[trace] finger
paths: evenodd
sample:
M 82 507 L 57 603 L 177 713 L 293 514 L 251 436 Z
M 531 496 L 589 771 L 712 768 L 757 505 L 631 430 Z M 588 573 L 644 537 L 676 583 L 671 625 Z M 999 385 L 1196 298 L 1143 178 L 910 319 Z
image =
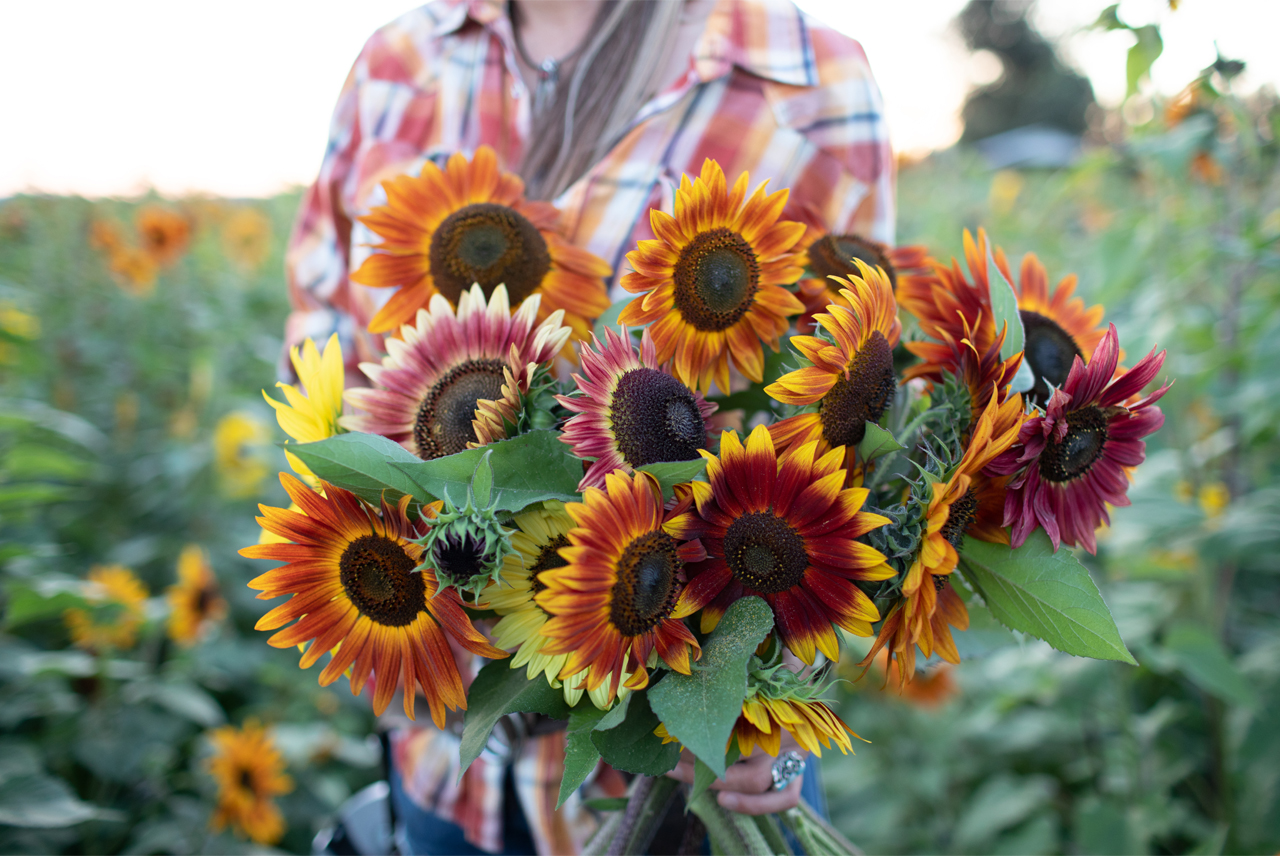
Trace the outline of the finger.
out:
M 682 782 L 690 784 L 694 783 L 695 768 L 693 763 L 681 760 L 674 769 L 667 772 L 667 776 Z
M 781 812 L 797 806 L 799 802 L 803 776 L 799 776 L 791 781 L 786 788 L 780 791 L 770 790 L 761 794 L 749 794 L 731 791 L 722 791 L 718 796 L 719 805 L 728 810 L 750 815 L 760 815 Z
M 723 779 L 715 782 L 711 787 L 717 790 L 739 792 L 749 794 L 760 794 L 772 788 L 772 766 L 775 759 L 763 752 L 757 752 L 747 759 L 738 762 L 728 768 Z

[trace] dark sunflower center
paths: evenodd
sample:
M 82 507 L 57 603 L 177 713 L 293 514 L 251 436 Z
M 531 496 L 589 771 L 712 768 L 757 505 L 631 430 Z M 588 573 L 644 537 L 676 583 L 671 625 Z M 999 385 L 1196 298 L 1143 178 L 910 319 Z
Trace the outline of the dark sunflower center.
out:
M 883 268 L 894 288 L 897 284 L 896 273 L 884 246 L 852 234 L 842 235 L 829 234 L 815 242 L 809 249 L 809 264 L 812 272 L 823 279 L 832 275 L 848 277 L 859 273 L 852 259 L 858 259 L 871 266 Z
M 452 304 L 457 305 L 461 293 L 477 282 L 488 298 L 497 285 L 505 284 L 513 307 L 537 290 L 551 266 L 551 258 L 545 239 L 528 219 L 507 206 L 491 203 L 478 203 L 463 207 L 446 218 L 432 236 L 429 252 L 429 263 L 434 285 Z
M 253 775 L 251 770 L 247 768 L 243 768 L 239 771 L 238 784 L 242 790 L 253 791 L 254 787 Z
M 1051 393 L 1050 386 L 1059 387 L 1065 382 L 1075 357 L 1083 357 L 1083 353 L 1071 335 L 1054 321 L 1035 312 L 1020 310 L 1020 315 L 1024 329 L 1024 356 L 1035 378 L 1035 383 L 1029 395 L 1033 402 L 1042 405 L 1047 401 Z
M 449 580 L 458 583 L 464 583 L 479 574 L 486 573 L 487 555 L 481 542 L 468 534 L 462 536 L 446 537 L 436 542 L 432 552 L 432 557 L 438 572 Z
M 961 546 L 966 530 L 975 518 L 978 505 L 977 494 L 971 487 L 960 499 L 951 504 L 948 518 L 941 530 L 942 537 L 958 550 Z
M 698 458 L 698 450 L 706 447 L 706 432 L 702 416 L 692 392 L 680 381 L 660 370 L 642 367 L 630 370 L 621 376 L 614 392 L 610 408 L 610 417 L 616 441 L 625 461 L 634 468 L 650 463 L 692 460 Z
M 638 636 L 650 630 L 671 613 L 680 592 L 678 573 L 682 569 L 675 540 L 662 531 L 653 531 L 637 537 L 626 547 L 617 563 L 617 580 L 611 592 L 610 620 L 623 636 Z
M 543 547 L 539 553 L 538 558 L 530 569 L 531 593 L 535 596 L 547 588 L 546 583 L 542 582 L 538 575 L 543 571 L 563 567 L 569 564 L 557 553 L 560 548 L 569 546 L 568 537 L 562 534 L 557 536 Z
M 892 351 L 886 339 L 879 331 L 874 331 L 850 364 L 847 377 L 842 374 L 821 402 L 819 412 L 824 438 L 833 446 L 854 446 L 861 442 L 865 435 L 867 422 L 877 422 L 893 400 L 897 386 L 894 374 Z
M 1040 455 L 1039 462 L 1041 475 L 1050 481 L 1065 482 L 1084 475 L 1103 454 L 1107 436 L 1107 416 L 1098 408 L 1093 406 L 1067 414 L 1068 432 L 1060 443 L 1051 438 Z
M 746 587 L 760 593 L 771 594 L 785 591 L 799 584 L 809 564 L 802 537 L 786 522 L 769 512 L 757 512 L 741 516 L 729 526 L 724 539 L 724 556 L 735 577 Z
M 470 360 L 452 369 L 435 383 L 420 404 L 413 431 L 418 456 L 426 461 L 465 450 L 468 442 L 476 441 L 477 437 L 473 425 L 477 401 L 501 399 L 504 362 L 497 359 Z
M 346 594 L 361 614 L 384 626 L 401 627 L 409 625 L 425 607 L 425 586 L 421 575 L 412 573 L 417 565 L 400 544 L 384 536 L 371 534 L 361 536 L 350 543 L 339 559 L 340 579 Z
M 721 227 L 698 234 L 683 250 L 674 268 L 674 304 L 685 320 L 699 330 L 716 331 L 727 329 L 740 320 L 750 307 L 758 287 L 760 268 L 756 255 L 750 244 L 734 231 Z
M 197 616 L 204 616 L 210 609 L 214 601 L 214 593 L 209 587 L 201 587 L 196 593 L 193 605 L 193 609 Z

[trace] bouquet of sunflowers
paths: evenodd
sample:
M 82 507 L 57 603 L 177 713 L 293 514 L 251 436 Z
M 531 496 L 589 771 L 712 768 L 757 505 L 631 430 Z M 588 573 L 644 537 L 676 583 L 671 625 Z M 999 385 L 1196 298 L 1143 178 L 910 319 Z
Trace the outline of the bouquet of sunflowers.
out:
M 681 746 L 696 755 L 695 781 L 684 797 L 720 852 L 790 852 L 776 822 L 723 812 L 706 788 L 742 755 L 779 752 L 786 731 L 806 750 L 851 749 L 854 734 L 823 700 L 845 636 L 874 638 L 863 666 L 883 650 L 910 682 L 919 656 L 959 662 L 953 631 L 966 630 L 972 608 L 1071 654 L 1133 662 L 1091 577 L 1065 545 L 1092 551 L 1109 506 L 1125 505 L 1130 471 L 1144 460 L 1144 437 L 1161 427 L 1160 388 L 1142 397 L 1164 363 L 1161 351 L 1125 368 L 1115 329 L 1074 295 L 1074 276 L 1051 289 L 1043 266 L 1028 254 L 1016 280 L 1002 251 L 965 232 L 966 269 L 933 261 L 922 247 L 893 248 L 782 218 L 788 194 L 728 179 L 712 160 L 675 192 L 673 212 L 650 211 L 653 236 L 630 253 L 622 286 L 635 296 L 610 307 L 603 284 L 610 267 L 557 235 L 555 208 L 523 199 L 523 184 L 485 149 L 386 183 L 388 203 L 362 219 L 383 241 L 352 277 L 367 286 L 397 288 L 369 329 L 387 334 L 382 362 L 361 364 L 370 385 L 345 389 L 338 342 L 294 350 L 299 383 L 271 402 L 287 435 L 289 509 L 262 507 L 263 542 L 241 552 L 280 564 L 251 582 L 262 598 L 290 597 L 258 622 L 274 647 L 303 646 L 302 668 L 328 657 L 319 681 L 327 686 L 346 673 L 355 694 L 371 681 L 374 710 L 381 715 L 400 689 L 410 718 L 420 691 L 437 726 L 462 709 L 461 767 L 472 763 L 503 716 L 532 712 L 567 722 L 562 803 L 603 763 L 635 775 L 627 805 L 603 821 L 587 852 L 641 852 L 654 817 L 670 796 Z M 851 852 L 839 835 L 804 805 L 781 816 L 809 852 Z M 467 686 L 455 651 L 489 659 Z

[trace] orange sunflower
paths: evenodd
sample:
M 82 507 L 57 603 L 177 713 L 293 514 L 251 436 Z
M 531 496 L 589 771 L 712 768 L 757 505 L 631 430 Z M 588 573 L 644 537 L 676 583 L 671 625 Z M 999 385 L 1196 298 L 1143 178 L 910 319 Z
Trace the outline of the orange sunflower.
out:
M 548 203 L 525 200 L 523 183 L 517 175 L 500 171 L 494 149 L 481 145 L 470 161 L 460 153 L 452 155 L 443 170 L 428 160 L 418 176 L 402 175 L 383 183 L 388 202 L 359 219 L 384 240 L 350 278 L 370 287 L 400 287 L 368 325 L 373 333 L 393 331 L 411 322 L 419 309 L 427 307 L 433 294 L 441 294 L 456 308 L 462 294 L 478 282 L 487 298 L 499 284 L 505 284 L 515 306 L 537 292 L 542 295 L 538 322 L 560 309 L 577 338 L 586 338 L 592 321 L 610 306 L 604 281 L 612 272 L 608 264 L 592 254 L 569 244 L 556 231 L 559 212 Z
M 784 450 L 812 441 L 818 441 L 820 453 L 836 447 L 846 447 L 851 451 L 865 436 L 867 422 L 876 423 L 892 402 L 897 387 L 892 352 L 902 332 L 892 288 L 885 273 L 855 259 L 862 276 L 841 281 L 843 303 L 834 303 L 814 318 L 830 337 L 796 336 L 790 340 L 809 365 L 785 375 L 764 390 L 777 401 L 806 407 L 809 411 L 774 423 L 769 429 L 776 443 Z
M 175 263 L 187 249 L 191 238 L 191 225 L 184 216 L 167 208 L 156 205 L 148 205 L 139 209 L 136 215 L 135 224 L 142 249 L 161 267 L 167 267 Z
M 1018 281 L 1013 278 L 1005 253 L 996 246 L 991 254 L 1003 277 L 1013 285 L 1024 330 L 1024 355 L 1036 382 L 1028 396 L 1041 405 L 1049 399 L 1049 388 L 1062 386 L 1076 356 L 1089 360 L 1105 332 L 1101 325 L 1104 311 L 1100 304 L 1086 309 L 1082 299 L 1074 296 L 1077 278 L 1070 274 L 1050 290 L 1047 272 L 1034 253 L 1024 256 Z M 966 280 L 954 258 L 950 269 L 939 264 L 935 269 L 937 276 L 928 283 L 900 291 L 900 304 L 918 318 L 922 331 L 935 342 L 912 342 L 906 347 L 924 362 L 906 371 L 907 378 L 922 377 L 938 380 L 944 371 L 954 371 L 953 352 L 947 342 L 970 338 L 977 352 L 984 354 L 998 335 L 991 306 L 987 236 L 980 228 L 976 242 L 966 229 L 963 238 L 966 259 L 973 281 Z
M 764 364 L 762 340 L 777 352 L 780 336 L 788 330 L 788 317 L 803 311 L 802 303 L 784 287 L 795 283 L 803 273 L 793 248 L 805 230 L 803 224 L 778 220 L 789 195 L 786 189 L 765 196 L 765 182 L 746 200 L 749 175 L 744 172 L 729 191 L 721 166 L 709 158 L 696 181 L 684 176 L 676 195 L 674 216 L 653 208 L 649 217 L 656 239 L 643 241 L 626 257 L 634 270 L 620 281 L 627 291 L 643 295 L 625 307 L 618 320 L 626 325 L 649 326 L 661 364 L 673 359 L 673 374 L 687 385 L 709 393 L 713 382 L 724 392 L 729 392 L 729 361 L 752 382 L 762 381 Z
M 170 605 L 168 632 L 171 639 L 183 646 L 190 646 L 200 640 L 210 627 L 225 618 L 228 606 L 220 593 L 216 578 L 203 550 L 198 545 L 188 545 L 182 550 L 177 564 L 178 582 L 167 590 L 166 595 Z
M 701 631 L 710 632 L 735 600 L 748 595 L 760 596 L 771 606 L 779 639 L 804 662 L 813 664 L 817 649 L 833 661 L 839 658 L 834 624 L 855 635 L 871 636 L 871 625 L 881 617 L 874 604 L 855 582 L 888 579 L 896 574 L 879 551 L 855 539 L 890 522 L 885 516 L 861 511 L 869 492 L 861 488 L 845 488 L 844 449 L 840 446 L 819 457 L 817 442 L 804 443 L 779 459 L 768 429 L 760 425 L 750 433 L 745 448 L 735 431 L 722 433 L 719 458 L 704 451 L 709 482 L 691 483 L 696 508 L 674 518 L 669 526 L 677 537 L 701 537 L 707 559 L 690 568 L 690 580 L 674 613 L 682 618 L 701 609 Z
M 281 482 L 302 513 L 264 506 L 258 522 L 265 529 L 290 540 L 286 543 L 266 543 L 243 548 L 240 555 L 288 563 L 249 582 L 263 600 L 291 593 L 291 599 L 260 618 L 255 629 L 275 630 L 298 618 L 298 622 L 269 638 L 272 647 L 286 648 L 314 639 L 299 664 L 307 669 L 328 651 L 333 656 L 320 675 L 320 685 L 329 686 L 350 667 L 352 694 L 359 694 L 371 673 L 375 673 L 374 710 L 380 716 L 394 696 L 399 678 L 404 677 L 404 712 L 414 718 L 415 683 L 422 686 L 436 726 L 444 726 L 445 709 L 466 708 L 466 699 L 446 632 L 470 652 L 498 660 L 508 655 L 489 644 L 469 622 L 456 590 L 439 588 L 433 568 L 419 565 L 424 548 L 410 540 L 422 534 L 407 518 L 408 495 L 395 508 L 383 503 L 379 512 L 346 490 L 322 482 L 323 496 L 289 474 L 281 473 Z
M 210 827 L 216 832 L 228 827 L 258 843 L 274 844 L 282 838 L 287 827 L 273 797 L 293 791 L 293 781 L 285 772 L 285 761 L 269 733 L 257 722 L 249 720 L 241 730 L 230 726 L 214 729 L 209 736 L 215 748 L 215 754 L 209 759 L 207 766 L 218 787 L 215 810 L 210 819 Z
M 577 525 L 568 534 L 569 545 L 558 550 L 566 565 L 541 571 L 538 578 L 545 587 L 534 600 L 551 617 L 540 632 L 550 640 L 540 650 L 545 655 L 568 654 L 559 676 L 565 680 L 587 669 L 585 687 L 591 692 L 607 682 L 609 705 L 621 684 L 633 690 L 647 687 L 654 652 L 671 668 L 683 674 L 690 674 L 690 648 L 697 659 L 702 650 L 690 630 L 672 615 L 685 583 L 684 565 L 706 558 L 700 541 L 675 537 L 670 521 L 683 507 L 665 513 L 661 489 L 656 480 L 645 472 L 632 477 L 620 471 L 605 477 L 606 489 L 586 487 L 582 503 L 567 503 L 566 510 Z

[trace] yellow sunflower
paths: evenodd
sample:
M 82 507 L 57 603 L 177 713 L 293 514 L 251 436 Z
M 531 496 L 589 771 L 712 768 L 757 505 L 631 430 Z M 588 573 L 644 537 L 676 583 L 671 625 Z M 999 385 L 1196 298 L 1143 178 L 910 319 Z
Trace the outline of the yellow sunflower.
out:
M 418 177 L 403 175 L 382 183 L 389 201 L 359 219 L 384 240 L 350 278 L 370 287 L 400 287 L 369 324 L 370 332 L 388 332 L 412 322 L 418 310 L 428 306 L 433 294 L 441 294 L 456 308 L 462 294 L 478 282 L 487 299 L 498 284 L 505 284 L 513 304 L 520 305 L 529 295 L 542 294 L 537 322 L 562 309 L 576 338 L 586 338 L 592 321 L 610 306 L 604 280 L 613 273 L 607 263 L 588 252 L 570 245 L 556 231 L 559 212 L 548 203 L 525 200 L 523 183 L 517 175 L 500 171 L 493 149 L 481 145 L 470 161 L 461 153 L 450 156 L 444 171 L 428 160 Z
M 729 392 L 729 360 L 749 380 L 761 382 L 764 364 L 762 340 L 777 352 L 780 337 L 789 327 L 788 317 L 804 310 L 800 300 L 786 288 L 804 275 L 793 248 L 806 229 L 801 223 L 778 220 L 789 196 L 786 189 L 765 196 L 765 182 L 746 200 L 749 175 L 744 172 L 729 191 L 722 168 L 709 158 L 696 181 L 684 176 L 676 195 L 674 217 L 654 208 L 649 217 L 656 239 L 643 241 L 626 257 L 635 271 L 622 278 L 622 287 L 640 295 L 622 311 L 619 323 L 649 327 L 660 364 L 673 359 L 673 374 L 688 386 L 709 392 L 713 382 L 724 392 Z
M 517 649 L 511 663 L 511 669 L 527 667 L 530 680 L 543 673 L 552 688 L 563 688 L 565 700 L 571 706 L 576 705 L 584 691 L 582 686 L 587 676 L 585 671 L 569 676 L 562 682 L 559 677 L 568 659 L 568 654 L 547 655 L 542 649 L 549 638 L 539 632 L 550 617 L 534 599 L 547 585 L 537 577 L 541 572 L 566 566 L 567 562 L 559 553 L 559 548 L 569 546 L 568 534 L 575 524 L 560 502 L 546 502 L 543 506 L 530 508 L 514 517 L 515 532 L 511 536 L 512 553 L 505 555 L 500 579 L 492 583 L 481 593 L 480 600 L 487 603 L 501 617 L 492 631 L 495 644 L 502 649 Z M 608 689 L 602 684 L 588 693 L 592 701 L 599 709 L 609 709 Z M 630 691 L 623 685 L 617 695 L 623 696 Z
M 221 228 L 221 239 L 225 255 L 235 264 L 243 270 L 252 271 L 260 267 L 270 253 L 273 235 L 270 219 L 261 211 L 254 207 L 243 207 L 238 209 L 226 219 Z
M 839 446 L 845 446 L 851 459 L 853 449 L 864 439 L 867 423 L 876 423 L 892 402 L 897 387 L 892 352 L 899 339 L 901 327 L 891 285 L 883 272 L 855 259 L 862 276 L 840 281 L 847 287 L 841 289 L 842 303 L 833 303 L 814 318 L 830 337 L 796 336 L 790 339 L 808 365 L 783 376 L 765 389 L 767 395 L 785 403 L 803 406 L 809 411 L 777 422 L 769 430 L 778 446 L 784 450 L 817 440 L 820 454 Z
M 286 829 L 285 821 L 273 798 L 293 790 L 293 782 L 285 772 L 285 761 L 270 735 L 261 725 L 250 719 L 241 730 L 230 726 L 213 730 L 209 736 L 216 750 L 206 766 L 218 786 L 215 810 L 210 819 L 210 827 L 216 832 L 228 827 L 258 843 L 274 844 L 282 838 Z
M 263 393 L 266 402 L 274 408 L 280 426 L 291 439 L 299 443 L 316 442 L 338 434 L 343 405 L 344 367 L 341 347 L 336 333 L 329 338 L 322 355 L 311 338 L 306 339 L 300 348 L 296 346 L 290 349 L 290 357 L 302 391 L 293 385 L 279 382 L 275 385 L 283 391 L 286 402 L 280 402 Z M 286 449 L 286 457 L 292 469 L 313 487 L 318 486 L 318 480 L 300 459 Z
M 290 594 L 294 596 L 270 611 L 257 622 L 256 630 L 274 630 L 296 621 L 267 640 L 272 647 L 288 648 L 313 639 L 299 665 L 308 669 L 326 652 L 333 656 L 319 677 L 322 686 L 330 685 L 349 668 L 353 694 L 360 694 L 371 673 L 375 673 L 374 710 L 380 716 L 394 696 L 401 676 L 405 682 L 404 707 L 409 718 L 414 718 L 415 683 L 425 692 L 434 723 L 443 728 L 446 709 L 467 708 L 459 672 L 445 636 L 446 632 L 468 651 L 498 660 L 508 655 L 490 645 L 471 624 L 454 589 L 440 589 L 433 568 L 419 565 L 425 548 L 411 540 L 423 534 L 407 517 L 409 496 L 403 497 L 397 507 L 374 508 L 347 491 L 322 482 L 323 496 L 284 472 L 280 480 L 301 513 L 261 505 L 260 526 L 289 540 L 242 548 L 241 555 L 287 563 L 250 581 L 262 600 Z M 430 516 L 437 508 L 423 509 Z
M 76 607 L 64 611 L 64 619 L 75 645 L 90 651 L 99 651 L 110 648 L 125 649 L 132 646 L 145 619 L 145 602 L 148 596 L 147 587 L 128 569 L 120 565 L 94 566 L 87 577 L 91 584 L 86 595 L 90 609 Z
M 178 582 L 167 590 L 167 596 L 170 606 L 168 629 L 169 637 L 181 645 L 188 646 L 198 641 L 210 627 L 223 619 L 227 611 L 227 605 L 221 594 L 211 567 L 202 549 L 195 545 L 187 545 L 180 554 L 177 567 Z
M 271 436 L 266 425 L 255 415 L 246 411 L 238 411 L 225 415 L 215 426 L 213 441 L 215 467 L 222 493 L 230 499 L 239 499 L 252 496 L 259 491 L 271 469 L 265 455 Z

